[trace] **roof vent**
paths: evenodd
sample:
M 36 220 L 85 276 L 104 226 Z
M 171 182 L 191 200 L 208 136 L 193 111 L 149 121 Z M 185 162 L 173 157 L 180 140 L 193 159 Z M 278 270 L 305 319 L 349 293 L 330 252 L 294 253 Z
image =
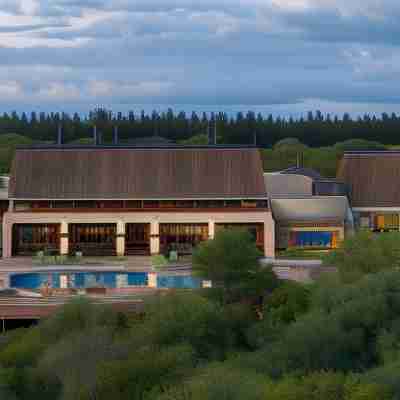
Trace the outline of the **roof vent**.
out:
M 58 125 L 57 139 L 57 143 L 60 147 L 61 146 L 64 144 L 63 132 L 63 128 L 61 124 Z
M 93 143 L 97 146 L 99 143 L 99 136 L 98 134 L 96 125 L 94 125 L 93 128 Z
M 208 125 L 208 144 L 212 146 L 217 144 L 217 125 L 216 120 L 213 119 Z
M 118 126 L 115 126 L 113 132 L 113 143 L 114 145 L 118 145 L 119 141 L 119 133 Z

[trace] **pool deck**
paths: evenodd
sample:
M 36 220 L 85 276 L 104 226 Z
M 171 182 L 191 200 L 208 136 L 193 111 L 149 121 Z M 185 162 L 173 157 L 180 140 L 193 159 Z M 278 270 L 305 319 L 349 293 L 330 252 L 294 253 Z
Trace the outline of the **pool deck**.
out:
M 191 264 L 185 260 L 185 264 L 169 265 L 158 268 L 152 265 L 151 257 L 145 257 L 136 256 L 134 257 L 127 257 L 121 260 L 107 258 L 95 257 L 86 258 L 84 264 L 58 265 L 41 265 L 35 262 L 29 257 L 19 257 L 8 259 L 0 259 L 0 287 L 6 287 L 8 283 L 10 274 L 17 273 L 46 271 L 84 271 L 141 272 L 156 273 L 159 275 L 189 275 L 191 272 Z M 263 259 L 262 264 L 267 265 L 272 264 L 274 270 L 279 278 L 306 282 L 312 280 L 323 272 L 334 272 L 335 270 L 331 268 L 322 266 L 321 260 L 305 260 Z

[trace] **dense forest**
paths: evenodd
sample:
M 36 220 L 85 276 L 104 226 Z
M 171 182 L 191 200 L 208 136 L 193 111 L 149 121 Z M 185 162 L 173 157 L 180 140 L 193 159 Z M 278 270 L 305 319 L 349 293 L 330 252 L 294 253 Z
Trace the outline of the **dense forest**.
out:
M 330 262 L 337 266 L 338 273 L 331 272 L 311 284 L 278 281 L 269 268 L 259 269 L 254 262 L 257 250 L 250 238 L 232 237 L 233 233 L 226 233 L 223 237 L 204 246 L 194 258 L 195 272 L 197 261 L 202 266 L 201 271 L 218 283 L 213 289 L 205 289 L 194 292 L 170 292 L 147 298 L 144 314 L 130 316 L 97 306 L 82 298 L 76 299 L 53 316 L 32 328 L 16 330 L 0 336 L 0 398 L 10 400 L 40 399 L 47 400 L 262 400 L 400 400 L 400 310 L 399 233 L 382 235 L 378 241 L 369 233 L 361 233 L 351 238 L 330 256 Z M 258 298 L 262 290 L 263 302 L 258 304 L 256 313 L 251 298 Z M 219 268 L 214 268 L 217 260 Z
M 149 115 L 142 112 L 136 113 L 132 111 L 127 114 L 116 113 L 103 109 L 97 109 L 83 117 L 77 113 L 70 115 L 63 113 L 4 113 L 0 118 L 0 134 L 9 133 L 17 133 L 35 141 L 55 141 L 57 129 L 60 122 L 64 128 L 66 142 L 72 142 L 92 136 L 92 126 L 96 125 L 102 133 L 105 142 L 111 142 L 113 127 L 118 125 L 120 137 L 123 141 L 158 135 L 173 141 L 187 140 L 195 136 L 207 134 L 209 126 L 216 126 L 219 143 L 226 144 L 257 144 L 263 147 L 271 147 L 280 140 L 289 137 L 296 138 L 307 146 L 314 147 L 330 146 L 349 139 L 362 139 L 379 142 L 388 145 L 399 144 L 400 116 L 384 114 L 379 118 L 367 115 L 353 120 L 348 113 L 340 117 L 336 116 L 324 115 L 320 112 L 309 112 L 306 118 L 296 119 L 257 115 L 253 112 L 241 113 L 231 117 L 227 113 L 205 114 L 198 115 L 194 112 L 189 115 L 184 112 L 175 113 L 170 109 L 166 112 L 158 113 L 154 111 Z

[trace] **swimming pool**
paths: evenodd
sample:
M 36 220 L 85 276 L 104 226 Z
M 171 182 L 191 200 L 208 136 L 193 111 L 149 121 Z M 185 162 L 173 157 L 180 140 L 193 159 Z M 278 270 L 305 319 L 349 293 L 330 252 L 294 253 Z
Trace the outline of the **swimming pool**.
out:
M 14 288 L 36 290 L 46 286 L 53 288 L 69 288 L 80 289 L 96 287 L 116 288 L 145 287 L 149 286 L 148 273 L 142 272 L 132 272 L 84 271 L 74 272 L 60 271 L 52 272 L 42 272 L 22 273 L 12 274 L 10 277 L 10 287 Z M 157 288 L 170 288 L 193 289 L 201 287 L 202 281 L 198 278 L 188 275 L 157 275 Z

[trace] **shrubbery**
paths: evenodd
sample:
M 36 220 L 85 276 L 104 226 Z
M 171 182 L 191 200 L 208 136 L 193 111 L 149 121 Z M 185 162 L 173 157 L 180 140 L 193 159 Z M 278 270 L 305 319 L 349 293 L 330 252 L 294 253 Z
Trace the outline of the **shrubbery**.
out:
M 17 330 L 0 338 L 0 397 L 9 400 L 41 399 L 46 400 L 125 400 L 242 400 L 392 400 L 400 398 L 400 276 L 393 253 L 397 237 L 389 235 L 381 239 L 362 234 L 343 244 L 343 250 L 334 256 L 344 282 L 333 274 L 312 285 L 276 281 L 268 268 L 263 270 L 253 263 L 254 248 L 248 242 L 241 245 L 241 262 L 248 267 L 244 272 L 228 257 L 218 260 L 218 248 L 211 246 L 221 242 L 224 247 L 235 254 L 229 243 L 238 245 L 237 237 L 230 233 L 223 233 L 220 239 L 201 248 L 202 273 L 214 274 L 229 285 L 229 297 L 224 286 L 199 292 L 173 291 L 147 299 L 144 316 L 130 318 L 107 307 L 96 306 L 82 299 L 68 304 L 52 317 L 33 328 Z M 375 259 L 364 262 L 359 254 L 354 254 L 354 263 L 349 280 L 344 267 L 350 262 L 342 256 L 349 248 L 364 251 Z M 264 302 L 262 317 L 254 311 L 254 297 L 262 292 Z M 206 267 L 206 259 L 214 269 L 221 265 L 227 275 Z M 375 246 L 376 255 L 361 247 L 365 243 Z M 253 281 L 256 274 L 265 274 L 268 279 Z M 239 236 L 245 240 L 250 239 L 240 231 Z M 378 268 L 378 260 L 387 263 Z

